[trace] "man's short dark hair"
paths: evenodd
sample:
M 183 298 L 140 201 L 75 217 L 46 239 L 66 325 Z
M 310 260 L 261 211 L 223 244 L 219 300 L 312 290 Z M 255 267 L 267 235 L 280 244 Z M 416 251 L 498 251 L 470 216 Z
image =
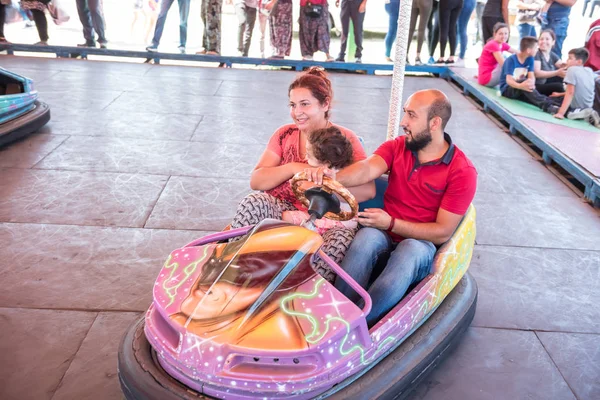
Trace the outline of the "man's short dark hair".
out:
M 326 165 L 331 168 L 341 169 L 353 163 L 353 148 L 350 142 L 337 127 L 333 126 L 327 128 L 317 130 L 311 133 L 308 140 L 311 145 L 314 158 L 321 163 Z
M 442 130 L 444 130 L 447 124 L 451 117 L 452 113 L 452 108 L 450 103 L 448 99 L 443 94 L 439 96 L 436 96 L 429 107 L 428 112 L 428 122 L 435 117 L 440 117 L 442 121 Z
M 531 36 L 526 36 L 521 39 L 520 44 L 520 50 L 521 52 L 525 52 L 526 50 L 531 49 L 537 46 L 538 45 L 538 41 L 535 37 Z
M 585 64 L 589 58 L 589 51 L 585 48 L 577 48 L 570 50 L 568 53 L 569 55 L 573 55 L 576 60 L 581 60 L 583 64 Z

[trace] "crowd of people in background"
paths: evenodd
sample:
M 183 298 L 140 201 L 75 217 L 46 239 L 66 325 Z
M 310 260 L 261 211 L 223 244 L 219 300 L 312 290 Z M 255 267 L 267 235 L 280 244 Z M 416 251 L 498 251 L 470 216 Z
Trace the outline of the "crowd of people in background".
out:
M 462 66 L 469 44 L 467 30 L 474 13 L 477 31 L 475 40 L 483 41 L 483 49 L 478 60 L 478 83 L 491 87 L 499 86 L 506 75 L 505 58 L 523 52 L 508 45 L 511 23 L 517 28 L 520 39 L 537 37 L 532 72 L 535 79 L 535 92 L 557 100 L 564 91 L 567 68 L 563 47 L 570 21 L 569 17 L 576 0 L 510 0 L 517 11 L 514 21 L 509 20 L 509 0 L 413 0 L 408 37 L 416 39 L 416 52 L 412 60 L 407 56 L 406 63 L 420 65 L 426 63 Z M 293 27 L 296 21 L 299 27 L 298 40 L 302 58 L 310 61 L 317 52 L 323 52 L 327 61 L 361 62 L 363 50 L 363 26 L 367 7 L 383 6 L 390 19 L 385 39 L 385 53 L 381 57 L 391 63 L 401 0 L 383 0 L 383 4 L 374 1 L 360 0 L 297 0 L 300 8 L 295 8 L 292 0 L 201 0 L 202 48 L 197 54 L 221 55 L 222 9 L 224 3 L 234 8 L 237 21 L 237 56 L 248 57 L 255 26 L 258 18 L 260 56 L 281 59 L 290 56 L 293 39 Z M 141 25 L 149 52 L 158 52 L 168 13 L 176 0 L 130 0 L 133 10 L 132 31 Z M 56 11 L 49 0 L 0 0 L 0 43 L 7 43 L 3 30 L 6 7 L 18 3 L 24 20 L 37 27 L 40 45 L 48 45 L 48 26 L 46 10 L 56 22 Z M 79 46 L 106 48 L 108 44 L 102 0 L 75 0 L 84 40 Z M 579 45 L 586 48 L 585 66 L 596 72 L 600 67 L 600 20 L 592 23 L 585 42 Z M 179 23 L 179 52 L 186 53 L 191 0 L 177 0 Z M 340 49 L 331 49 L 331 14 L 338 11 L 341 24 Z M 354 59 L 348 57 L 349 39 L 353 36 Z M 428 46 L 429 58 L 426 62 L 421 56 L 424 43 Z M 264 47 L 268 34 L 271 51 Z M 439 44 L 439 57 L 433 57 Z
M 318 52 L 324 53 L 327 61 L 362 62 L 363 38 L 363 25 L 367 8 L 367 0 L 299 0 L 299 15 L 294 16 L 293 0 L 201 0 L 201 18 L 203 26 L 201 54 L 221 55 L 222 11 L 224 3 L 234 6 L 237 19 L 237 55 L 247 58 L 257 18 L 259 28 L 260 56 L 278 59 L 290 56 L 293 38 L 293 25 L 297 20 L 299 27 L 298 39 L 302 58 L 309 60 Z M 495 37 L 494 26 L 499 23 L 509 24 L 509 0 L 413 0 L 408 37 L 416 37 L 416 55 L 412 61 L 407 57 L 407 63 L 422 64 L 421 51 L 426 42 L 430 55 L 428 63 L 463 65 L 469 42 L 467 31 L 472 15 L 476 13 L 477 35 L 487 47 L 492 42 L 504 43 Z M 562 47 L 567 34 L 571 9 L 577 0 L 511 0 L 518 11 L 514 22 L 520 37 L 537 36 L 537 29 L 554 32 L 553 53 L 562 58 Z M 146 51 L 158 51 L 168 13 L 176 0 L 129 0 L 133 9 L 132 29 L 141 24 L 147 44 Z M 107 44 L 102 0 L 75 0 L 83 31 L 84 42 L 80 46 L 105 48 Z M 45 14 L 46 9 L 52 17 L 51 0 L 0 0 L 0 42 L 6 42 L 3 31 L 5 9 L 7 5 L 18 3 L 24 18 L 34 22 L 39 34 L 39 45 L 48 45 L 48 24 Z M 383 4 L 373 1 L 369 2 L 369 8 L 383 6 L 389 17 L 389 24 L 385 39 L 385 60 L 390 62 L 397 29 L 400 0 L 383 0 Z M 186 53 L 189 14 L 191 0 L 177 0 L 179 23 L 179 52 Z M 335 52 L 330 49 L 331 14 L 339 12 L 341 24 L 341 37 L 339 51 Z M 347 50 L 351 33 L 354 39 L 354 59 L 348 59 Z M 264 46 L 267 34 L 271 47 L 270 53 Z M 439 58 L 432 57 L 439 44 Z

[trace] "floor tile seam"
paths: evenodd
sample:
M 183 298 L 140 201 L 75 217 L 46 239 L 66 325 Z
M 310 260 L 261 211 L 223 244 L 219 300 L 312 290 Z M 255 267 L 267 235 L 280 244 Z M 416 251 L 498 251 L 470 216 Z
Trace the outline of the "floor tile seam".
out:
M 60 143 L 49 152 L 45 155 L 37 162 L 30 167 L 25 169 L 35 169 L 36 166 L 40 163 L 44 161 L 47 157 L 66 143 L 72 136 L 73 135 L 60 135 L 63 136 L 67 136 Z
M 196 125 L 189 139 L 178 139 L 156 138 L 143 138 L 135 136 L 124 136 L 102 135 L 80 134 L 69 134 L 49 132 L 47 133 L 40 133 L 40 135 L 65 136 L 65 139 L 51 151 L 54 151 L 68 139 L 72 137 L 74 141 L 78 138 L 95 138 L 116 139 L 120 139 L 140 141 L 149 141 L 163 143 L 174 143 L 213 144 L 217 143 L 222 144 L 240 145 L 242 146 L 255 145 L 266 146 L 268 142 L 268 138 L 263 142 L 259 143 L 255 142 L 251 143 L 245 142 L 214 140 L 208 140 L 204 139 L 200 140 L 193 140 L 200 125 L 205 116 L 201 116 L 200 120 Z M 42 159 L 30 168 L 32 168 L 44 159 Z M 43 157 L 46 158 L 49 154 Z
M 111 229 L 127 229 L 134 230 L 161 231 L 172 231 L 191 232 L 206 233 L 217 232 L 216 230 L 210 229 L 202 229 L 180 228 L 174 228 L 136 227 L 117 226 L 91 225 L 72 224 L 60 223 L 50 223 L 30 222 L 26 222 L 0 221 L 0 226 L 5 225 L 34 225 L 39 226 L 44 225 L 48 225 L 56 227 L 75 227 L 88 228 Z
M 572 393 L 574 398 L 578 400 L 581 399 L 577 396 L 576 392 L 569 382 L 566 378 L 564 374 L 546 347 L 536 331 L 535 330 L 533 331 L 537 339 L 553 364 L 567 386 Z
M 530 196 L 530 195 L 534 196 L 536 195 L 552 197 L 559 198 L 570 198 L 575 195 L 578 199 L 582 200 L 582 196 L 578 196 L 578 194 L 573 192 L 567 187 L 566 187 L 570 192 L 563 194 L 552 194 L 546 195 L 539 193 L 526 193 L 510 192 L 506 192 L 491 190 L 485 190 L 477 189 L 477 193 L 487 194 L 510 195 L 525 195 Z
M 146 173 L 137 173 L 125 172 L 102 170 L 84 170 L 78 169 L 56 168 L 49 168 L 37 167 L 38 162 L 37 164 L 30 168 L 6 167 L 0 167 L 0 169 L 9 170 L 13 169 L 16 170 L 24 170 L 47 171 L 67 172 L 88 173 L 116 174 L 122 175 L 121 174 L 148 176 L 167 177 L 172 176 L 168 174 Z
M 6 221 L 0 220 L 0 224 L 7 224 L 40 225 L 60 226 L 81 227 L 87 227 L 91 228 L 95 227 L 99 228 L 130 229 L 162 230 L 169 231 L 179 231 L 202 232 L 215 232 L 219 230 L 211 229 L 205 229 L 179 228 L 157 227 L 132 226 L 118 225 L 95 225 L 73 224 L 64 223 L 44 222 L 18 221 Z
M 7 306 L 0 306 L 0 310 L 11 310 L 52 311 L 59 311 L 79 313 L 139 313 L 145 313 L 150 305 L 149 303 L 145 308 L 141 309 L 92 309 L 60 307 L 37 307 L 17 306 L 13 307 Z
M 52 393 L 51 400 L 54 398 L 57 392 L 61 386 L 64 379 L 70 369 L 72 364 L 82 347 L 84 342 L 98 318 L 99 314 L 100 313 L 96 313 L 96 314 L 88 329 L 86 333 L 82 338 L 76 350 L 70 358 L 68 367 L 65 370 L 58 382 L 55 388 L 52 389 L 51 392 Z
M 100 110 L 100 111 L 104 111 L 114 103 L 124 94 L 128 92 L 127 90 L 123 90 L 125 91 L 121 91 L 121 93 L 117 96 L 107 105 Z
M 67 168 L 49 168 L 33 167 L 28 169 L 39 171 L 50 171 L 67 172 L 90 173 L 115 174 L 124 174 L 131 175 L 148 176 L 184 178 L 214 179 L 233 181 L 249 181 L 249 178 L 233 178 L 225 176 L 190 175 L 182 174 L 166 174 L 141 172 L 136 173 L 125 171 L 94 170 L 69 169 Z M 26 168 L 6 167 L 1 167 L 0 169 L 12 169 L 19 170 Z
M 51 73 L 53 74 L 41 80 L 37 79 L 36 78 L 35 85 L 35 89 L 39 91 L 39 85 L 40 85 L 44 82 L 53 78 L 60 74 L 63 71 L 57 71 L 53 73 Z
M 141 140 L 150 141 L 173 142 L 190 143 L 188 142 L 199 143 L 202 141 L 193 141 L 190 139 L 180 139 L 158 138 L 153 138 L 134 136 L 126 136 L 104 135 L 82 134 L 69 134 L 49 132 L 50 133 L 39 133 L 41 134 L 57 136 L 71 136 L 77 138 L 97 138 L 116 139 Z M 215 143 L 213 142 L 206 142 L 209 143 Z M 204 118 L 201 116 L 201 120 Z M 197 127 L 200 122 L 196 125 Z M 195 133 L 196 126 L 194 130 Z M 243 142 L 239 144 L 244 144 Z
M 219 84 L 218 86 L 212 95 L 213 96 L 217 96 L 218 93 L 221 88 L 222 87 L 225 80 L 223 79 L 221 79 Z
M 204 115 L 203 115 L 201 116 L 200 116 L 199 120 L 196 124 L 187 142 L 198 143 L 198 141 L 194 141 L 193 138 L 195 137 L 196 133 L 199 128 L 201 124 L 204 120 Z M 215 143 L 213 142 L 207 142 L 210 143 Z
M 489 326 L 475 324 L 471 324 L 471 327 L 475 328 L 495 330 L 509 331 L 530 332 L 556 333 L 565 334 L 589 335 L 592 336 L 600 336 L 600 331 L 596 333 L 594 332 L 575 331 L 565 330 L 549 330 L 534 328 L 513 328 L 509 327 Z
M 142 227 L 146 229 L 146 226 L 160 199 L 171 179 L 171 176 L 168 176 L 168 177 L 159 193 L 158 194 L 152 205 L 148 211 L 147 215 L 145 217 Z
M 162 137 L 158 138 L 138 137 L 132 136 L 97 135 L 87 134 L 71 134 L 73 133 L 66 134 L 58 132 L 59 133 L 41 133 L 46 135 L 65 136 L 72 137 L 75 142 L 79 138 L 100 138 L 116 140 L 122 139 L 141 142 L 168 143 L 176 142 L 177 143 L 216 143 L 223 143 L 219 141 L 191 140 L 195 134 L 198 127 L 204 119 L 205 115 L 200 115 L 200 121 L 196 125 L 190 138 L 191 139 L 170 139 Z M 238 144 L 246 146 L 249 145 L 266 145 L 267 142 L 263 143 L 240 143 Z M 236 144 L 235 142 L 230 144 Z
M 476 242 L 476 247 L 496 247 L 511 248 L 526 249 L 549 250 L 571 251 L 584 252 L 596 253 L 600 253 L 600 249 L 593 249 L 573 248 L 551 247 L 535 246 L 515 245 L 511 245 L 495 244 Z

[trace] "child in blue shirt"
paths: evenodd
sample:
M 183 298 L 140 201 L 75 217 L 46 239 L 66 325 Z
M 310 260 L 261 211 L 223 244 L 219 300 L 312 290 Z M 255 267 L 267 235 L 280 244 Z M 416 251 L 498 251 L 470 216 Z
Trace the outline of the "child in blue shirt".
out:
M 551 114 L 558 112 L 561 101 L 557 99 L 546 96 L 538 92 L 535 88 L 534 63 L 534 57 L 537 52 L 537 38 L 528 36 L 521 39 L 519 52 L 509 57 L 504 63 L 500 79 L 500 88 L 502 96 L 513 99 L 521 100 L 534 105 Z

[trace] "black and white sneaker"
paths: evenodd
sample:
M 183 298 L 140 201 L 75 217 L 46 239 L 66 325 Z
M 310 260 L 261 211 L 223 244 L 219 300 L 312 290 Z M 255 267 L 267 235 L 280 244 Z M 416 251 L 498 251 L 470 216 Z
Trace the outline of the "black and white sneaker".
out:
M 588 122 L 594 126 L 595 127 L 600 129 L 600 116 L 596 110 L 591 109 L 592 111 L 589 117 L 588 118 Z
M 583 109 L 582 108 L 578 108 L 568 113 L 567 117 L 568 119 L 577 120 L 583 119 L 586 120 L 591 116 L 592 111 L 595 111 L 591 108 L 587 108 Z
M 567 116 L 568 119 L 577 120 L 584 120 L 588 121 L 592 125 L 600 129 L 600 115 L 592 108 L 588 108 L 582 109 L 580 108 L 573 111 L 571 111 Z

